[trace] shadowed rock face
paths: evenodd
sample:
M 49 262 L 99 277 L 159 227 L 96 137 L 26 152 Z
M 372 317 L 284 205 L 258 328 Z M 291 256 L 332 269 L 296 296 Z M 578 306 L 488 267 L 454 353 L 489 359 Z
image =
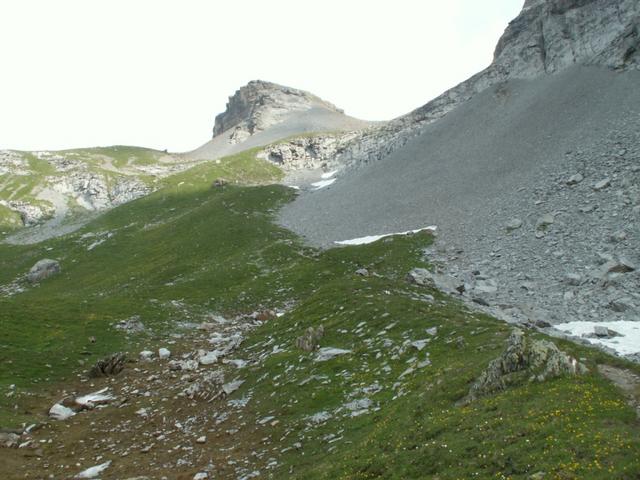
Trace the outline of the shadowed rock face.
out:
M 246 136 L 254 134 L 282 121 L 285 116 L 292 113 L 308 110 L 314 107 L 319 107 L 339 113 L 343 112 L 333 105 L 308 92 L 263 81 L 255 80 L 242 87 L 229 99 L 225 112 L 216 116 L 213 132 L 214 137 L 234 127 L 239 131 L 237 135 L 240 141 Z
M 527 0 L 520 14 L 507 27 L 495 50 L 493 63 L 487 68 L 426 104 L 377 128 L 366 131 L 341 153 L 341 162 L 349 164 L 366 163 L 382 159 L 403 146 L 425 126 L 439 119 L 481 92 L 502 82 L 514 79 L 530 79 L 563 71 L 577 65 L 606 67 L 618 71 L 640 70 L 640 2 L 636 0 Z
M 507 28 L 496 48 L 493 67 L 502 68 L 509 77 L 526 78 L 561 71 L 576 64 L 605 66 L 616 69 L 638 69 L 638 54 L 640 43 L 638 28 L 640 21 L 640 3 L 634 0 L 533 0 L 526 2 L 523 11 Z

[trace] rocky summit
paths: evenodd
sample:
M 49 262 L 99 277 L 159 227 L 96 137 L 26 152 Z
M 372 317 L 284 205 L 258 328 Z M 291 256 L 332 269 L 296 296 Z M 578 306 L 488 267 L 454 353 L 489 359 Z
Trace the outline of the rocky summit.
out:
M 309 110 L 313 108 L 320 108 L 343 114 L 342 110 L 310 93 L 264 81 L 257 80 L 250 82 L 238 90 L 228 101 L 226 111 L 216 116 L 213 132 L 214 137 L 230 129 L 234 129 L 231 139 L 234 143 L 240 142 L 248 136 L 267 129 L 272 126 L 283 121 L 286 117 L 293 113 Z
M 196 479 L 522 479 L 640 479 L 640 2 L 630 0 L 528 0 L 498 42 L 491 66 L 418 108 L 386 123 L 358 120 L 311 93 L 259 80 L 240 87 L 214 121 L 213 137 L 191 152 L 177 153 L 120 146 L 49 152 L 0 151 L 0 461 L 2 478 Z

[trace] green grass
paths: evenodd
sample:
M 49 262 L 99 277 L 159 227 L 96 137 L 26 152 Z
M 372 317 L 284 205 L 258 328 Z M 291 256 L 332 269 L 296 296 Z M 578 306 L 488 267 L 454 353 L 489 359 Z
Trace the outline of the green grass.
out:
M 559 341 L 560 346 L 586 361 L 591 373 L 581 378 L 562 378 L 534 384 L 524 383 L 461 408 L 454 406 L 488 363 L 502 351 L 510 327 L 494 319 L 473 312 L 437 292 L 408 284 L 404 277 L 411 268 L 424 265 L 421 252 L 432 240 L 427 234 L 390 238 L 369 245 L 320 251 L 304 246 L 297 237 L 273 224 L 274 213 L 296 193 L 278 185 L 243 187 L 232 184 L 239 179 L 259 183 L 278 178 L 279 170 L 255 160 L 255 151 L 208 163 L 168 179 L 158 192 L 113 210 L 72 235 L 33 246 L 0 246 L 0 284 L 9 284 L 43 256 L 61 260 L 62 274 L 13 297 L 0 297 L 0 426 L 23 422 L 33 414 L 3 394 L 10 383 L 18 385 L 19 399 L 83 370 L 95 360 L 116 350 L 136 351 L 172 331 L 177 321 L 198 321 L 211 312 L 229 315 L 294 304 L 288 313 L 254 330 L 238 353 L 239 359 L 271 351 L 276 344 L 285 350 L 244 371 L 246 382 L 236 396 L 252 391 L 252 400 L 243 414 L 247 425 L 272 414 L 280 421 L 268 434 L 283 452 L 273 478 L 352 479 L 438 478 L 443 479 L 503 478 L 524 479 L 540 470 L 557 479 L 636 479 L 640 474 L 640 432 L 635 414 L 615 388 L 596 373 L 596 361 L 638 368 L 581 346 Z M 324 363 L 313 362 L 313 354 L 294 349 L 295 338 L 309 326 L 323 324 L 326 332 L 321 345 L 350 349 L 352 353 Z M 113 330 L 111 323 L 138 314 L 152 332 L 131 340 Z M 344 404 L 365 397 L 379 409 L 351 419 Z M 438 333 L 421 353 L 407 343 L 429 337 L 425 329 L 438 326 Z M 324 411 L 332 418 L 311 428 L 307 416 Z M 400 377 L 408 368 L 425 359 L 428 350 L 431 364 Z M 214 179 L 226 178 L 231 184 L 219 189 L 210 186 Z M 353 272 L 364 266 L 374 274 L 363 278 Z M 287 450 L 299 441 L 303 450 Z M 105 241 L 88 251 L 90 244 Z

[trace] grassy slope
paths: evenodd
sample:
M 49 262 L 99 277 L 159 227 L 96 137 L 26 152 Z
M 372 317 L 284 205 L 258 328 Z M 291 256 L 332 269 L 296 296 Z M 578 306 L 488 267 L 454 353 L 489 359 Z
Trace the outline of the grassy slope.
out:
M 60 381 L 101 356 L 118 349 L 139 348 L 109 327 L 112 322 L 137 314 L 161 337 L 176 321 L 197 320 L 209 311 L 230 314 L 295 302 L 294 310 L 253 332 L 240 353 L 240 357 L 271 350 L 270 338 L 286 350 L 245 371 L 247 382 L 236 395 L 254 392 L 245 414 L 249 426 L 257 419 L 273 415 L 280 421 L 269 435 L 282 449 L 301 441 L 303 449 L 284 452 L 274 478 L 525 478 L 538 471 L 551 472 L 550 478 L 637 478 L 640 473 L 640 433 L 634 412 L 626 405 L 620 394 L 597 374 L 519 386 L 462 408 L 453 406 L 490 360 L 499 354 L 509 330 L 506 324 L 472 313 L 443 296 L 405 283 L 404 277 L 409 268 L 421 265 L 421 250 L 431 241 L 427 235 L 387 239 L 371 245 L 319 252 L 303 246 L 296 237 L 272 224 L 272 214 L 295 194 L 281 186 L 209 188 L 213 179 L 264 181 L 278 174 L 269 167 L 242 155 L 218 163 L 209 163 L 169 180 L 161 191 L 116 209 L 71 236 L 28 247 L 0 245 L 0 284 L 11 282 L 42 256 L 61 259 L 63 274 L 17 296 L 0 299 L 0 393 L 14 382 L 27 405 L 26 391 L 39 392 L 34 384 Z M 312 355 L 291 347 L 306 327 L 323 323 L 327 333 L 321 345 L 351 349 L 354 353 L 323 363 L 312 362 Z M 432 365 L 399 378 L 407 368 L 425 355 L 401 344 L 426 337 L 425 328 L 439 326 L 438 336 L 427 345 Z M 366 394 L 380 410 L 351 419 L 340 406 L 365 395 L 358 390 L 378 384 L 379 392 Z M 26 408 L 13 409 L 14 399 L 0 395 L 0 426 L 32 416 Z M 618 362 L 599 353 L 565 342 L 562 347 L 585 359 L 594 373 L 596 361 Z M 311 429 L 306 416 L 323 411 L 331 412 L 332 419 Z M 362 278 L 353 272 L 363 266 L 378 274 Z M 252 441 L 250 430 L 237 433 L 238 441 Z M 428 303 L 419 297 L 431 292 L 437 301 Z M 107 239 L 90 251 L 86 248 L 98 239 Z M 300 382 L 314 375 L 316 379 L 300 386 Z

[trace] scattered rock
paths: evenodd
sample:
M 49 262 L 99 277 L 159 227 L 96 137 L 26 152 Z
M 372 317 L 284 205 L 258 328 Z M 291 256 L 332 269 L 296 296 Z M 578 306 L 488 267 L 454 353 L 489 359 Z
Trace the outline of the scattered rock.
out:
M 564 282 L 568 285 L 574 286 L 578 286 L 581 284 L 582 280 L 582 276 L 578 274 L 574 273 L 567 273 L 564 278 Z
M 171 355 L 171 351 L 165 348 L 160 348 L 158 351 L 159 358 L 162 359 L 168 359 Z
M 0 432 L 0 448 L 18 448 L 20 440 L 20 435 L 15 433 L 7 432 Z
M 346 350 L 337 348 L 329 347 L 324 347 L 319 350 L 315 358 L 315 362 L 321 362 L 330 360 L 336 357 L 352 353 L 351 350 Z
M 98 361 L 89 371 L 89 376 L 93 378 L 116 375 L 123 370 L 126 360 L 126 355 L 123 353 L 115 353 Z
M 584 178 L 582 174 L 578 173 L 573 175 L 566 181 L 567 185 L 575 185 L 583 181 Z
M 313 351 L 317 349 L 319 345 L 319 341 L 324 335 L 324 327 L 321 325 L 315 329 L 312 327 L 307 328 L 304 335 L 297 337 L 296 342 L 296 347 L 304 351 L 309 352 Z
M 515 218 L 511 220 L 505 226 L 507 231 L 513 231 L 518 229 L 522 227 L 523 223 L 522 220 L 518 219 L 519 218 Z
M 81 407 L 89 409 L 95 408 L 95 406 L 106 404 L 116 399 L 112 394 L 108 393 L 109 389 L 108 387 L 93 393 L 75 398 L 74 403 Z
M 56 275 L 61 272 L 61 268 L 59 262 L 55 260 L 49 259 L 42 259 L 32 266 L 27 275 L 27 278 L 30 283 L 37 283 Z
M 240 388 L 240 386 L 245 382 L 242 380 L 237 380 L 225 384 L 221 387 L 226 395 L 229 395 L 235 391 Z
M 60 404 L 54 404 L 49 411 L 49 416 L 56 420 L 63 421 L 71 417 L 76 415 L 76 412 L 71 409 Z
M 139 333 L 144 331 L 145 327 L 141 320 L 140 316 L 136 315 L 124 320 L 117 322 L 114 328 L 119 329 L 117 330 L 122 330 L 128 333 Z
M 607 326 L 594 326 L 594 331 L 591 335 L 598 338 L 612 338 L 620 335 L 619 333 L 606 327 Z
M 536 230 L 540 231 L 544 231 L 548 229 L 548 227 L 555 223 L 555 219 L 553 214 L 548 213 L 543 215 L 537 220 L 536 225 Z
M 218 362 L 218 356 L 216 351 L 210 351 L 208 352 L 202 352 L 202 353 L 198 358 L 198 363 L 201 365 L 210 365 L 214 364 Z M 184 366 L 183 369 L 185 369 Z
M 594 184 L 593 187 L 594 190 L 599 191 L 604 189 L 610 186 L 611 182 L 610 178 L 606 178 Z
M 147 350 L 143 350 L 145 351 L 141 351 L 139 355 L 141 360 L 145 361 L 149 361 L 153 359 L 154 355 L 154 352 Z
M 365 268 L 361 268 L 355 271 L 356 276 L 357 275 L 362 276 L 369 276 L 369 271 Z

